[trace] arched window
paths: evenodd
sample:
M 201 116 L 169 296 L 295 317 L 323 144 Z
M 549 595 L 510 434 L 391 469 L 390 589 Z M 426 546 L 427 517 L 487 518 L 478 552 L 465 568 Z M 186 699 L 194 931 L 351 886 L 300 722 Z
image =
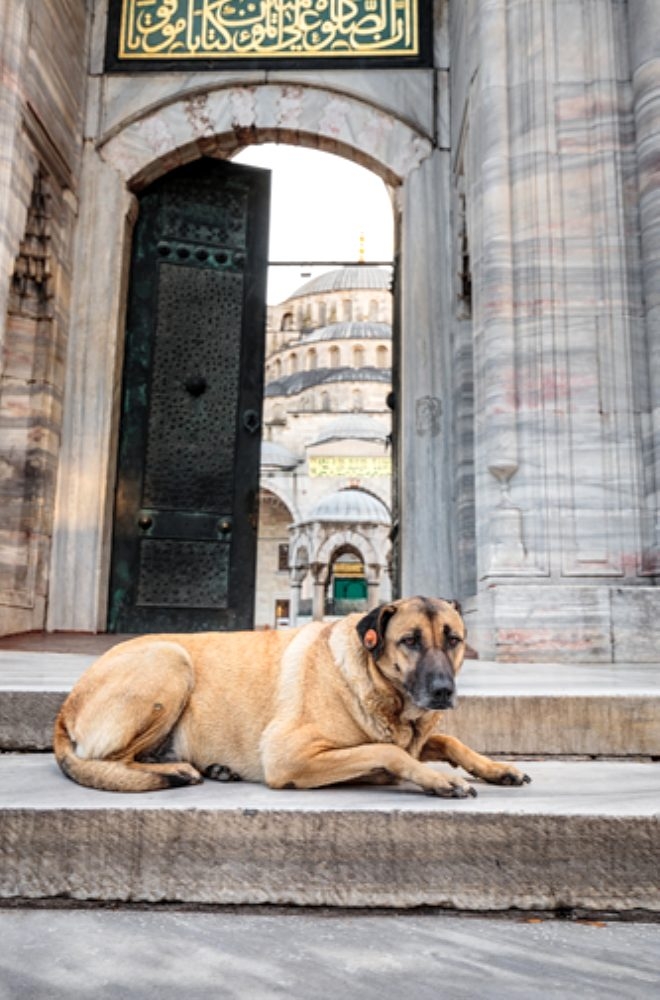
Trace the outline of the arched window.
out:
M 330 412 L 331 408 L 330 394 L 326 391 L 321 392 L 321 410 L 325 412 Z
M 340 349 L 336 346 L 332 346 L 329 352 L 330 368 L 340 368 Z
M 316 370 L 317 366 L 317 353 L 315 347 L 308 350 L 306 358 L 306 367 L 308 371 Z
M 290 374 L 295 374 L 298 370 L 298 357 L 296 353 L 291 353 L 289 360 L 289 366 Z
M 385 369 L 389 367 L 389 352 L 387 347 L 382 345 L 377 348 L 377 367 L 381 369 Z
M 353 317 L 353 303 L 351 299 L 347 299 L 342 301 L 342 317 L 344 321 L 351 321 Z
M 358 368 L 363 367 L 364 363 L 364 349 L 362 345 L 356 345 L 353 349 L 353 367 Z
M 281 330 L 286 332 L 287 331 L 291 331 L 293 328 L 293 314 L 289 312 L 284 314 L 281 321 Z
M 379 304 L 377 300 L 370 300 L 369 305 L 369 310 L 368 317 L 370 321 L 378 321 L 379 311 Z
M 322 301 L 318 303 L 318 322 L 320 326 L 326 325 L 327 320 L 327 307 L 326 303 Z

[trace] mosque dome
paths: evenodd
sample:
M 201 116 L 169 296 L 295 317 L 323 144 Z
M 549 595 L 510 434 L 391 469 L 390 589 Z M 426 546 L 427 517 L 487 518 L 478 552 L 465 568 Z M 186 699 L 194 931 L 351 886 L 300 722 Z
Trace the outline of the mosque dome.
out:
M 382 268 L 358 264 L 326 272 L 311 279 L 296 290 L 289 298 L 294 298 L 314 294 L 361 289 L 368 289 L 390 291 L 390 272 Z
M 264 394 L 266 398 L 295 395 L 313 387 L 333 383 L 341 383 L 376 382 L 389 384 L 391 380 L 391 373 L 389 369 L 381 369 L 370 366 L 356 369 L 348 366 L 337 368 L 321 368 L 298 372 L 275 379 L 267 384 L 264 390 Z
M 308 520 L 324 522 L 340 522 L 382 524 L 391 524 L 391 518 L 386 506 L 377 498 L 371 494 L 357 488 L 347 488 L 332 493 L 321 499 L 311 511 Z
M 320 341 L 343 340 L 355 339 L 360 340 L 370 340 L 377 339 L 386 340 L 391 339 L 392 334 L 390 324 L 372 321 L 345 321 L 328 324 L 315 329 L 301 338 L 301 343 L 307 344 Z
M 283 445 L 269 441 L 262 441 L 261 448 L 261 466 L 277 469 L 289 470 L 295 468 L 301 461 L 295 454 Z
M 336 441 L 345 440 L 386 441 L 388 433 L 381 423 L 368 416 L 350 413 L 345 414 L 329 423 L 308 446 L 313 446 Z

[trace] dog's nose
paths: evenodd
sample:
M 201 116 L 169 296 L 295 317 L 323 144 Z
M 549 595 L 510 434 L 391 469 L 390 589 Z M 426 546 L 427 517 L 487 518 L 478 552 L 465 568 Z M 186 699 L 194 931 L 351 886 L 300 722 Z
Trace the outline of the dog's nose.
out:
M 455 686 L 452 678 L 442 675 L 434 675 L 429 680 L 428 687 L 428 691 L 430 706 L 435 709 L 443 709 L 452 708 L 454 701 Z

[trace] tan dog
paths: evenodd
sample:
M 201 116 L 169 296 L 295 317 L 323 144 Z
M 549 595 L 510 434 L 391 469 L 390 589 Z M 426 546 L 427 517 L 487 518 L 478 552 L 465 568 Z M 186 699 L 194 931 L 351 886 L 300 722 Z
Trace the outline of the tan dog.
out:
M 442 710 L 453 706 L 456 675 L 464 658 L 465 628 L 457 603 L 419 597 L 383 605 L 365 616 L 354 614 L 330 624 L 316 623 L 285 631 L 207 633 L 141 637 L 120 644 L 106 653 L 82 676 L 62 707 L 55 725 L 54 751 L 63 772 L 80 784 L 111 791 L 145 791 L 201 782 L 202 775 L 219 780 L 261 781 L 273 788 L 309 788 L 351 781 L 412 781 L 432 795 L 459 797 L 477 794 L 463 778 L 442 773 L 420 761 L 445 761 L 489 782 L 520 785 L 530 779 L 511 765 L 495 762 L 470 750 L 456 739 L 436 732 Z

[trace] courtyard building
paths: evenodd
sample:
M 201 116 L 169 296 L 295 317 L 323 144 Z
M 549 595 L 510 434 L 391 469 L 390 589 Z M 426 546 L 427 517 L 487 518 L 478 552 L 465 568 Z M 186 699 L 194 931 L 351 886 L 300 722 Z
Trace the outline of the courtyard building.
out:
M 303 284 L 286 301 L 269 309 L 266 350 L 257 577 L 256 625 L 298 624 L 308 618 L 367 609 L 391 597 L 390 563 L 391 503 L 391 374 L 392 344 L 390 274 L 384 269 L 361 265 L 334 269 Z

